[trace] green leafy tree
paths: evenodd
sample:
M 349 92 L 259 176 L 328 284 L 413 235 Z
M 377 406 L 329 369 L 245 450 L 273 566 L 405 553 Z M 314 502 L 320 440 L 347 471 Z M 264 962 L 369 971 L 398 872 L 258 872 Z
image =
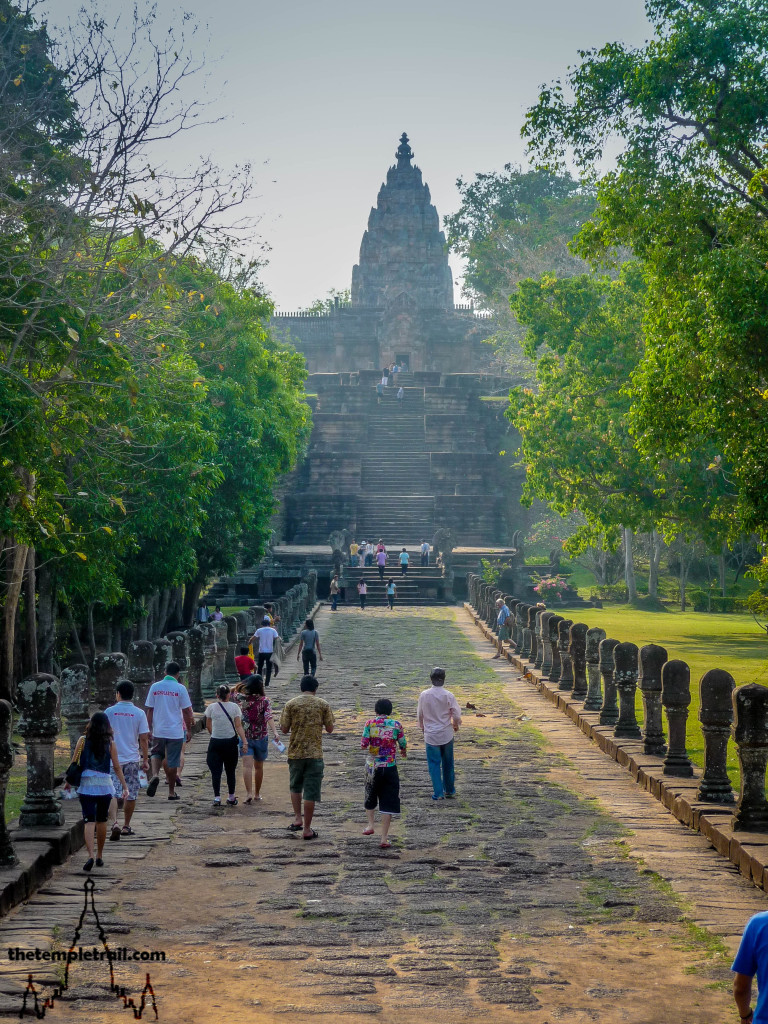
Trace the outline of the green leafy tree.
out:
M 320 298 L 313 301 L 303 312 L 322 314 L 331 313 L 339 304 L 343 305 L 348 304 L 351 300 L 351 293 L 349 289 L 339 289 L 331 288 L 327 293 L 326 298 Z
M 644 355 L 633 375 L 631 419 L 639 450 L 648 461 L 686 463 L 734 498 L 712 510 L 731 539 L 754 531 L 768 537 L 768 402 L 768 149 L 768 0 L 648 0 L 645 7 L 656 33 L 642 48 L 613 43 L 581 54 L 581 61 L 566 78 L 545 89 L 527 119 L 525 133 L 536 156 L 554 172 L 570 154 L 581 171 L 597 180 L 597 217 L 581 231 L 576 250 L 595 264 L 612 260 L 617 246 L 628 246 L 645 267 Z M 596 167 L 618 145 L 615 170 L 599 178 Z

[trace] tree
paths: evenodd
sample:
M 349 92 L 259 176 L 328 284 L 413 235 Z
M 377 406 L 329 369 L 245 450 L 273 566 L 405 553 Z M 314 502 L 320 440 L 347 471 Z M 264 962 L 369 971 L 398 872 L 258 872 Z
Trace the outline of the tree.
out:
M 327 314 L 332 312 L 340 305 L 347 305 L 351 300 L 351 293 L 349 289 L 339 289 L 331 288 L 327 293 L 326 299 L 319 298 L 315 300 L 307 307 L 302 311 L 307 313 Z
M 587 264 L 571 252 L 567 245 L 594 211 L 595 202 L 593 189 L 582 185 L 566 173 L 557 175 L 537 170 L 527 171 L 507 163 L 503 173 L 477 173 L 472 181 L 457 180 L 461 203 L 457 212 L 445 218 L 449 247 L 466 260 L 464 289 L 476 304 L 494 311 L 495 331 L 488 341 L 496 349 L 496 360 L 502 372 L 512 371 L 527 377 L 533 376 L 530 361 L 522 354 L 521 345 L 524 332 L 509 305 L 508 297 L 521 281 L 548 273 L 563 277 L 586 272 Z
M 703 535 L 713 544 L 722 542 L 710 515 L 720 502 L 729 502 L 717 478 L 698 469 L 706 454 L 699 451 L 697 465 L 668 459 L 657 462 L 640 453 L 629 428 L 630 399 L 628 389 L 632 374 L 643 356 L 642 323 L 645 289 L 641 267 L 627 262 L 616 279 L 586 275 L 560 280 L 546 274 L 540 281 L 524 281 L 510 301 L 518 319 L 528 329 L 524 342 L 526 355 L 535 360 L 537 388 L 519 387 L 512 390 L 507 415 L 521 435 L 521 460 L 527 469 L 522 501 L 529 504 L 538 497 L 563 517 L 578 510 L 586 523 L 565 545 L 574 554 L 595 543 L 612 549 L 623 539 L 628 587 L 633 594 L 632 533 L 660 529 L 670 538 L 680 533 Z
M 646 11 L 655 28 L 654 38 L 638 49 L 614 43 L 584 53 L 566 81 L 547 87 L 528 116 L 524 132 L 536 157 L 554 173 L 571 153 L 581 172 L 597 181 L 598 209 L 594 222 L 582 228 L 576 250 L 594 264 L 611 260 L 616 246 L 628 246 L 645 267 L 644 355 L 633 375 L 631 420 L 639 449 L 647 460 L 689 462 L 734 498 L 712 510 L 721 518 L 721 529 L 732 541 L 745 532 L 768 536 L 768 405 L 765 400 L 768 360 L 768 153 L 764 146 L 768 121 L 768 0 L 647 0 Z M 597 165 L 619 140 L 615 171 L 598 178 Z M 706 439 L 713 440 L 713 457 L 700 461 Z

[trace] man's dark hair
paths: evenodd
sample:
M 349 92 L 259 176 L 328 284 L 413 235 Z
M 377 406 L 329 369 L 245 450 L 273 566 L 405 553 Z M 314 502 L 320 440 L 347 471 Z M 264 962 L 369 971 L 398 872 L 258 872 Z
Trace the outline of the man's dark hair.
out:
M 263 677 L 257 673 L 249 676 L 244 682 L 244 692 L 250 696 L 265 696 Z
M 166 675 L 173 676 L 178 676 L 181 671 L 181 667 L 176 661 L 172 661 L 167 664 L 166 669 Z
M 318 687 L 318 681 L 313 675 L 304 675 L 301 680 L 300 688 L 302 692 L 315 692 Z
M 438 686 L 444 685 L 445 679 L 445 670 L 438 667 L 434 667 L 430 675 L 430 679 L 433 685 Z
M 305 628 L 308 630 L 314 630 L 314 622 L 312 618 L 307 618 L 305 624 Z
M 246 655 L 246 657 L 249 653 L 249 648 L 246 646 L 241 646 L 239 650 L 241 656 L 242 655 Z
M 386 698 L 381 698 L 375 702 L 375 711 L 377 715 L 391 715 L 393 708 L 392 702 Z
M 121 699 L 129 701 L 133 698 L 135 690 L 134 684 L 131 681 L 123 679 L 117 683 L 116 690 Z

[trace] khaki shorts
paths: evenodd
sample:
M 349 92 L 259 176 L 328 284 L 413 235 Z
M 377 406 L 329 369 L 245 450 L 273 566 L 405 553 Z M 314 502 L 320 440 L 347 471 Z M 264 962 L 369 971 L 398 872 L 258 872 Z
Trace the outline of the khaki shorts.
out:
M 289 785 L 291 793 L 303 793 L 304 800 L 313 801 L 321 801 L 321 786 L 324 770 L 324 762 L 322 758 L 298 758 L 288 760 L 289 770 Z

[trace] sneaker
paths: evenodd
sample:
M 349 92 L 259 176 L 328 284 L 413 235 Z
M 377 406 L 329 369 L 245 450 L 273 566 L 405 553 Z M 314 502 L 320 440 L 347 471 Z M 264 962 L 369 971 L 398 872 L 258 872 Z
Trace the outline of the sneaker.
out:
M 100 868 L 104 866 L 104 862 L 102 858 L 97 858 L 95 862 L 95 866 Z
M 83 870 L 86 872 L 90 872 L 94 865 L 94 859 L 90 858 L 84 863 Z
M 439 795 L 432 795 L 431 799 L 434 801 L 444 800 L 444 796 L 443 795 L 437 796 Z
M 158 788 L 160 781 L 159 776 L 156 776 L 149 781 L 147 788 L 147 797 L 154 797 Z

